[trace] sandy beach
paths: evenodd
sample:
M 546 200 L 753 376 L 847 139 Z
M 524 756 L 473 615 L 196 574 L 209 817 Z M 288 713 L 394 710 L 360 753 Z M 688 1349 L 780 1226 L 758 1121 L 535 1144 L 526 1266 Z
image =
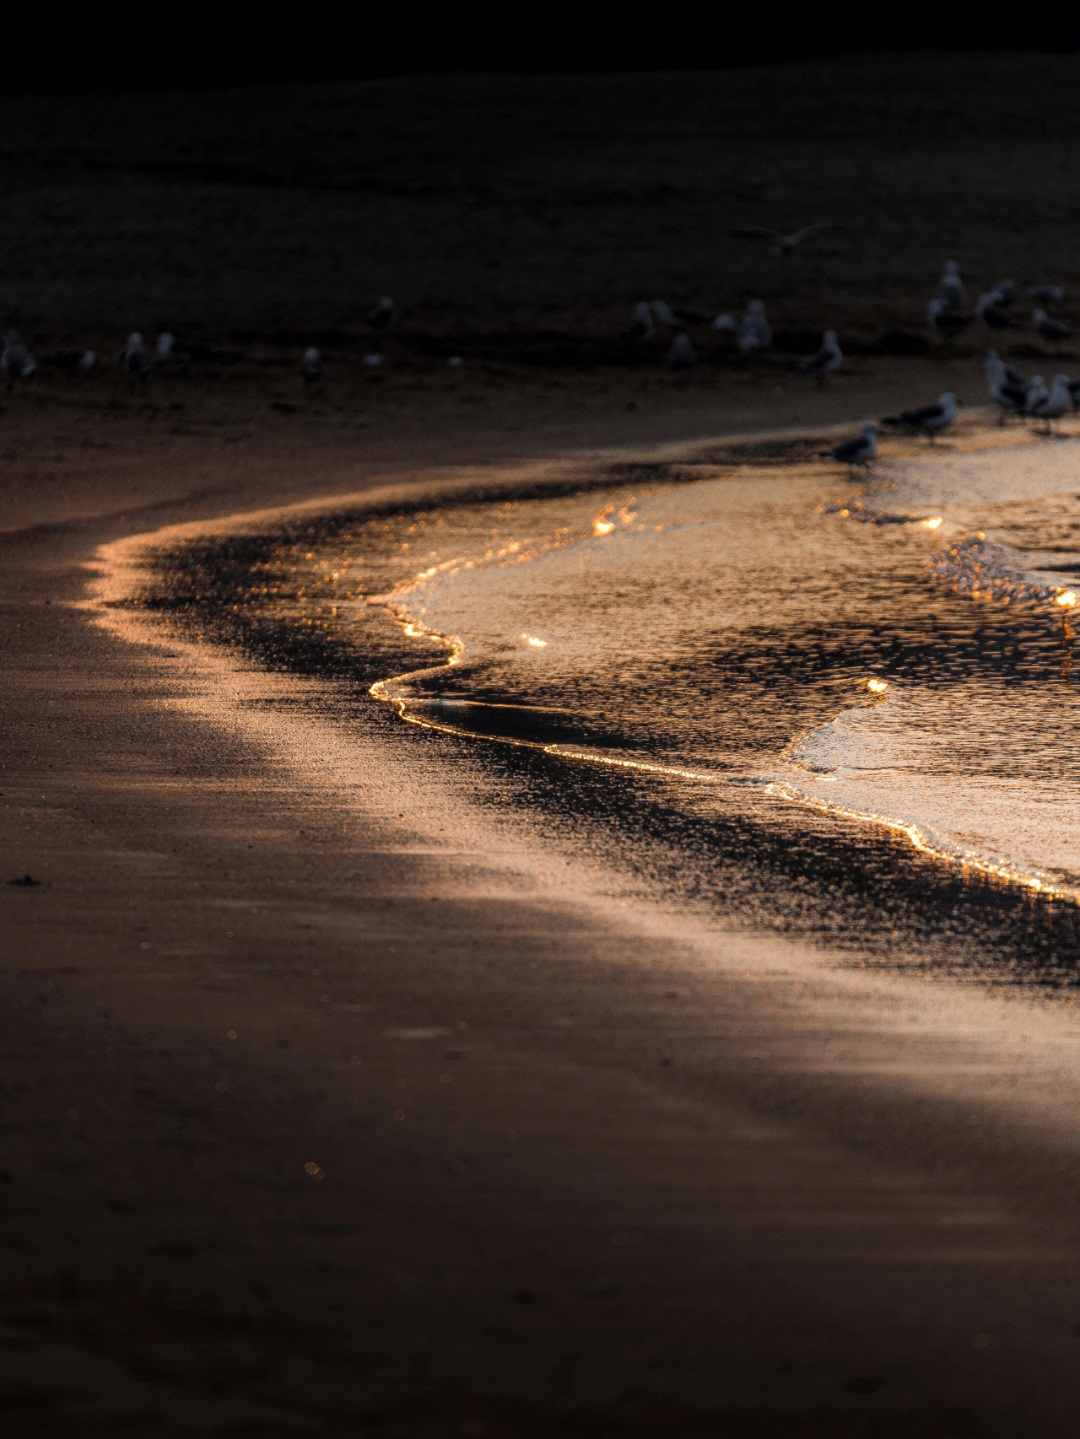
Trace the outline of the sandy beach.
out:
M 598 304 L 605 256 L 584 262 L 563 310 L 553 269 L 469 288 L 501 243 L 489 227 L 444 286 L 414 304 L 377 383 L 358 363 L 369 338 L 324 254 L 296 290 L 334 363 L 320 394 L 298 384 L 299 316 L 272 314 L 274 226 L 259 230 L 258 281 L 223 280 L 199 322 L 230 353 L 136 389 L 108 370 L 82 380 L 48 372 L 3 396 L 0 537 L 4 661 L 3 826 L 3 1403 L 18 1434 L 512 1434 L 1071 1435 L 1080 1414 L 1075 1026 L 1071 1001 L 838 970 L 784 938 L 724 932 L 626 900 L 604 875 L 556 865 L 537 847 L 453 810 L 437 786 L 395 767 L 375 743 L 346 752 L 319 710 L 318 684 L 264 675 L 232 656 L 103 625 L 91 598 L 101 548 L 127 536 L 349 495 L 431 494 L 480 475 L 494 489 L 527 462 L 775 431 L 804 430 L 816 443 L 946 389 L 979 404 L 977 346 L 898 353 L 922 321 L 897 298 L 920 268 L 924 238 L 910 233 L 894 280 L 852 304 L 852 366 L 826 389 L 792 372 L 794 349 L 755 368 L 705 364 L 685 374 L 615 362 L 618 329 L 647 275 L 686 303 L 709 232 L 703 221 L 693 246 L 630 273 Z M 47 137 L 45 101 L 14 101 L 28 201 L 21 222 L 60 251 L 109 174 L 160 225 L 176 174 L 191 191 L 192 225 L 262 201 L 279 159 L 252 180 L 250 153 L 279 156 L 251 121 L 225 158 L 205 113 L 179 157 L 164 139 L 184 103 L 147 97 L 148 122 L 118 157 L 102 102 L 82 99 Z M 108 353 L 139 309 L 194 327 L 207 280 L 195 262 L 184 288 L 179 223 L 155 273 L 142 232 L 127 237 L 141 259 L 121 317 L 113 273 L 78 287 L 59 260 L 18 278 L 17 322 L 65 343 L 73 322 Z M 811 260 L 799 283 L 768 281 L 800 346 L 851 283 L 888 269 L 870 245 L 857 262 Z M 612 207 L 639 215 L 673 154 L 710 170 L 688 141 L 694 106 L 650 147 Z M 369 205 L 430 112 L 401 102 L 371 163 Z M 279 155 L 284 185 L 329 193 L 340 255 L 356 198 L 328 172 L 296 174 Z M 391 198 L 395 224 L 429 217 L 438 147 Z M 388 103 L 380 85 L 312 105 L 315 131 Z M 499 146 L 475 212 L 520 196 L 517 163 Z M 1029 60 L 1011 96 L 1066 85 L 1069 62 Z M 521 113 L 569 101 L 530 81 L 496 99 Z M 694 173 L 662 203 L 707 211 L 714 195 Z M 390 239 L 363 276 L 364 295 L 394 286 Z M 610 145 L 593 145 L 577 183 L 618 172 Z M 527 211 L 506 226 L 521 253 L 541 253 Z M 588 355 L 552 358 L 553 334 L 592 340 Z M 917 140 L 934 77 L 909 92 Z M 307 231 L 278 196 L 271 210 L 294 240 Z M 949 153 L 957 167 L 980 151 L 981 131 Z M 994 262 L 1016 268 L 1030 231 Z M 467 129 L 467 89 L 445 82 Z M 757 154 L 780 154 L 787 140 L 759 135 Z M 990 246 L 973 224 L 969 264 Z M 169 167 L 231 166 L 199 177 Z M 65 151 L 63 133 L 99 138 Z M 994 59 L 973 90 L 994 85 Z

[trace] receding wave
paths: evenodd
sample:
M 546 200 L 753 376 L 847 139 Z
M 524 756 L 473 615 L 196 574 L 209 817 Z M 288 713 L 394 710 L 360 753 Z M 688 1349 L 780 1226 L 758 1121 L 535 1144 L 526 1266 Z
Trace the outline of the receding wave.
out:
M 1068 977 L 1080 937 L 1080 833 L 1070 820 L 1078 774 L 1071 743 L 1080 716 L 1072 667 L 1070 566 L 1080 566 L 1080 512 L 1063 445 L 1006 445 L 989 436 L 977 446 L 892 461 L 857 495 L 806 446 L 717 447 L 665 461 L 592 466 L 508 493 L 479 485 L 446 500 L 304 518 L 240 536 L 190 541 L 160 558 L 161 581 L 142 595 L 200 636 L 237 647 L 274 669 L 332 676 L 357 722 L 372 708 L 408 721 L 418 761 L 460 768 L 468 796 L 520 817 L 555 842 L 575 843 L 648 885 L 724 912 L 740 923 L 800 929 L 834 948 L 970 961 L 972 935 L 997 965 Z

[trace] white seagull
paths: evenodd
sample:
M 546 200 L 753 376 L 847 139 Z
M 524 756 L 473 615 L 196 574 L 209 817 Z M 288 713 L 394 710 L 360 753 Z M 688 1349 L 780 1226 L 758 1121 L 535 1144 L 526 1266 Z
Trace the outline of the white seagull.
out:
M 1005 302 L 1001 300 L 998 290 L 993 290 L 980 295 L 975 306 L 975 315 L 991 329 L 1017 328 L 1017 322 L 1008 314 Z
M 35 373 L 37 366 L 36 361 L 15 330 L 9 330 L 3 337 L 3 347 L 0 351 L 0 369 L 9 381 L 28 378 Z
M 389 296 L 382 296 L 369 312 L 368 320 L 375 329 L 386 329 L 397 318 L 397 310 L 394 300 Z
M 640 302 L 634 308 L 631 321 L 623 333 L 626 341 L 642 343 L 651 340 L 654 335 L 654 326 L 651 308 L 647 302 Z
M 1041 308 L 1037 308 L 1033 311 L 1032 320 L 1033 327 L 1043 340 L 1052 343 L 1065 339 L 1069 334 L 1069 328 L 1061 322 L 1051 317 Z
M 1059 418 L 1073 409 L 1073 402 L 1068 377 L 1062 374 L 1057 374 L 1049 391 L 1036 399 L 1034 403 L 1029 403 L 1029 413 L 1045 422 L 1045 434 L 1050 434 L 1052 421 Z
M 738 345 L 741 352 L 745 353 L 761 349 L 768 349 L 772 342 L 772 330 L 766 318 L 764 304 L 759 300 L 751 300 L 748 305 L 746 313 L 740 323 L 738 333 Z
M 1062 287 L 1055 284 L 1040 283 L 1025 288 L 1025 295 L 1041 304 L 1061 303 L 1064 299 L 1064 291 Z
M 960 278 L 957 263 L 950 259 L 945 265 L 942 277 L 937 290 L 937 298 L 943 301 L 946 308 L 953 310 L 961 309 L 966 300 L 966 290 Z
M 140 332 L 134 332 L 129 335 L 121 357 L 120 366 L 122 371 L 140 380 L 146 380 L 151 369 L 151 362 Z
M 304 353 L 298 368 L 298 374 L 305 384 L 310 384 L 322 379 L 324 374 L 324 366 L 319 350 L 314 347 L 309 347 Z
M 928 304 L 927 317 L 929 325 L 939 334 L 945 337 L 950 337 L 971 323 L 973 316 L 953 306 L 939 294 L 933 297 Z
M 685 331 L 676 335 L 672 345 L 665 358 L 665 364 L 674 369 L 683 369 L 692 367 L 696 362 L 697 354 Z
M 813 355 L 804 359 L 798 363 L 798 369 L 804 372 L 813 373 L 822 378 L 838 369 L 843 361 L 843 355 L 838 344 L 836 332 L 829 329 L 824 334 L 821 348 Z

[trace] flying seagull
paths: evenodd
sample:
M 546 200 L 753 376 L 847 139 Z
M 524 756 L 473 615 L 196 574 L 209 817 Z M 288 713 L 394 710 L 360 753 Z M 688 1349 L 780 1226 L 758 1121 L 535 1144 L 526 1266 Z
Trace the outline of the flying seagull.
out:
M 867 423 L 857 436 L 841 443 L 827 451 L 827 455 L 831 458 L 856 468 L 867 467 L 875 457 L 877 449 L 877 426 L 873 423 Z
M 952 393 L 945 392 L 934 403 L 901 412 L 898 416 L 886 418 L 883 423 L 895 426 L 909 433 L 919 433 L 925 435 L 932 445 L 935 436 L 954 422 L 958 414 L 956 398 Z
M 793 232 L 781 232 L 771 228 L 755 226 L 733 228 L 728 231 L 730 237 L 765 240 L 770 243 L 770 253 L 791 255 L 801 243 L 813 234 L 829 229 L 836 229 L 835 225 L 829 222 L 816 222 Z

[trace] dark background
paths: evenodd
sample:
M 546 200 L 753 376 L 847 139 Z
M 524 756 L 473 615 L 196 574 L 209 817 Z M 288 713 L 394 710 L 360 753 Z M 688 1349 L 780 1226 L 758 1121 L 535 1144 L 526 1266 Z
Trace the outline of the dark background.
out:
M 1077 22 L 1046 12 L 1046 35 L 1036 27 L 1009 34 L 921 5 L 864 12 L 857 21 L 830 19 L 821 6 L 794 8 L 769 3 L 709 9 L 707 18 L 657 6 L 634 15 L 613 6 L 515 6 L 481 17 L 477 7 L 400 4 L 340 7 L 308 4 L 260 13 L 255 7 L 193 6 L 88 7 L 77 14 L 53 5 L 32 6 L 6 17 L 0 67 L 0 94 L 215 88 L 289 82 L 344 81 L 408 74 L 483 71 L 521 74 L 716 70 L 865 52 L 962 51 L 1024 48 L 1059 53 L 1077 48 Z

